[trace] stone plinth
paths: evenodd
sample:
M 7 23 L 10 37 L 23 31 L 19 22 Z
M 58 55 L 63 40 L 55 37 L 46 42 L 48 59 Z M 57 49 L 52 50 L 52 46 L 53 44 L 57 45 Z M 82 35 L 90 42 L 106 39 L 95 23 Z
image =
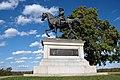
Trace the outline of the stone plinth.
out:
M 43 40 L 44 50 L 44 56 L 39 66 L 35 66 L 34 69 L 34 74 L 39 75 L 64 75 L 62 74 L 68 75 L 72 75 L 70 76 L 77 74 L 75 75 L 80 74 L 84 74 L 84 73 L 88 74 L 92 73 L 96 73 L 96 66 L 90 66 L 88 62 L 84 58 L 84 51 L 83 47 L 84 45 L 84 41 L 80 40 L 76 40 L 60 39 L 45 39 Z

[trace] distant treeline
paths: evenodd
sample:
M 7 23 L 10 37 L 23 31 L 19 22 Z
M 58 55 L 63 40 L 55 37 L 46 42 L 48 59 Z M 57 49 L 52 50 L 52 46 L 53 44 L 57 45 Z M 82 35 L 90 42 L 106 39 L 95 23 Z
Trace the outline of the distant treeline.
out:
M 28 74 L 32 74 L 34 72 L 32 71 L 23 71 L 25 72 L 21 71 L 17 72 L 12 71 L 12 68 L 10 67 L 6 68 L 1 68 L 0 71 L 0 76 L 4 76 L 15 75 L 19 75 Z
M 10 67 L 6 68 L 1 68 L 0 71 L 0 76 L 5 76 L 14 75 L 18 75 L 29 74 L 33 74 L 33 71 L 23 71 L 25 72 L 21 71 L 16 72 L 12 71 L 12 68 Z M 120 72 L 120 68 L 112 68 L 110 69 L 98 69 L 97 72 Z
M 120 72 L 120 68 L 111 68 L 109 69 L 98 69 L 97 72 Z
M 18 72 L 12 72 L 12 75 L 18 75 L 29 74 L 33 74 L 33 71 L 20 71 Z
M 0 71 L 0 76 L 5 76 L 12 75 L 12 71 L 11 73 L 12 68 L 10 67 L 6 68 L 1 68 Z

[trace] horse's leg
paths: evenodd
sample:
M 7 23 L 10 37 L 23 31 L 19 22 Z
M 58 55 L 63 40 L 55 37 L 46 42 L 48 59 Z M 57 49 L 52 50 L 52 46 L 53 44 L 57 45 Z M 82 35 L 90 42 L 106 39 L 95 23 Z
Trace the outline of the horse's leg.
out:
M 46 35 L 49 37 L 51 36 L 49 34 L 48 36 L 48 31 L 52 30 L 50 29 L 46 29 L 48 30 L 45 30 Z
M 69 24 L 70 31 L 74 33 L 75 35 L 75 33 L 72 28 L 72 24 L 69 23 L 68 26 Z
M 54 31 L 57 39 L 57 29 L 55 25 L 52 27 L 54 27 Z
M 55 32 L 56 37 L 57 39 L 57 29 Z
M 76 34 L 73 29 L 71 31 L 74 35 L 76 38 L 77 40 L 78 38 L 76 35 Z
M 70 30 L 67 35 L 68 38 L 71 33 L 71 30 Z
M 69 35 L 68 36 L 71 34 L 69 33 L 73 33 L 75 36 L 77 40 L 78 38 L 76 35 L 76 34 L 72 28 L 72 22 L 71 24 L 69 23 L 68 22 L 69 29 L 70 27 L 70 32 L 68 33 Z
M 69 33 L 68 31 L 67 37 L 71 34 L 72 30 L 71 32 L 71 24 L 69 22 L 68 25 L 70 29 Z

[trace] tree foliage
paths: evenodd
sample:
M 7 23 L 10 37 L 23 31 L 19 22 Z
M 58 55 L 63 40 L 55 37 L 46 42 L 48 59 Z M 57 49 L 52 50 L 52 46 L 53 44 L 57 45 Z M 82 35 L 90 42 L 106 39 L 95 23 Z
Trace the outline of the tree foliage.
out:
M 116 29 L 115 27 L 110 24 L 108 20 L 103 21 L 99 19 L 98 14 L 98 10 L 95 8 L 91 8 L 87 9 L 86 7 L 82 6 L 78 8 L 73 11 L 74 12 L 67 17 L 70 18 L 76 18 L 76 17 L 80 19 L 80 25 L 76 23 L 75 23 L 73 28 L 76 33 L 77 36 L 84 41 L 85 41 L 85 42 L 84 46 L 85 58 L 89 61 L 90 65 L 95 65 L 99 64 L 99 65 L 103 64 L 106 65 L 106 61 L 109 61 L 110 63 L 118 61 L 116 62 L 119 62 L 120 60 L 120 34 Z M 69 29 L 68 27 L 63 29 L 59 30 L 63 33 L 61 37 L 62 38 L 71 39 L 75 39 L 75 38 L 71 33 L 71 36 L 67 37 L 66 36 L 69 31 Z
M 0 71 L 0 76 L 7 76 L 13 74 L 11 73 L 12 69 L 11 67 L 7 67 L 9 68 L 4 69 L 6 68 L 1 68 Z
M 14 71 L 16 72 L 12 71 L 12 67 L 7 67 L 9 68 L 1 68 L 0 71 L 0 76 L 4 76 L 17 75 L 29 74 L 33 74 L 33 71 L 16 71 L 18 72 Z

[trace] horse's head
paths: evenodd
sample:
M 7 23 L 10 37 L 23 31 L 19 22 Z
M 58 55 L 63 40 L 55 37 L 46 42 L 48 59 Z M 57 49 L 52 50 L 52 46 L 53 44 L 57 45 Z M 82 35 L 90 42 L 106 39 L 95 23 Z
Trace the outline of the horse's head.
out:
M 43 12 L 41 21 L 44 21 L 47 16 L 47 15 L 48 14 L 44 13 Z

